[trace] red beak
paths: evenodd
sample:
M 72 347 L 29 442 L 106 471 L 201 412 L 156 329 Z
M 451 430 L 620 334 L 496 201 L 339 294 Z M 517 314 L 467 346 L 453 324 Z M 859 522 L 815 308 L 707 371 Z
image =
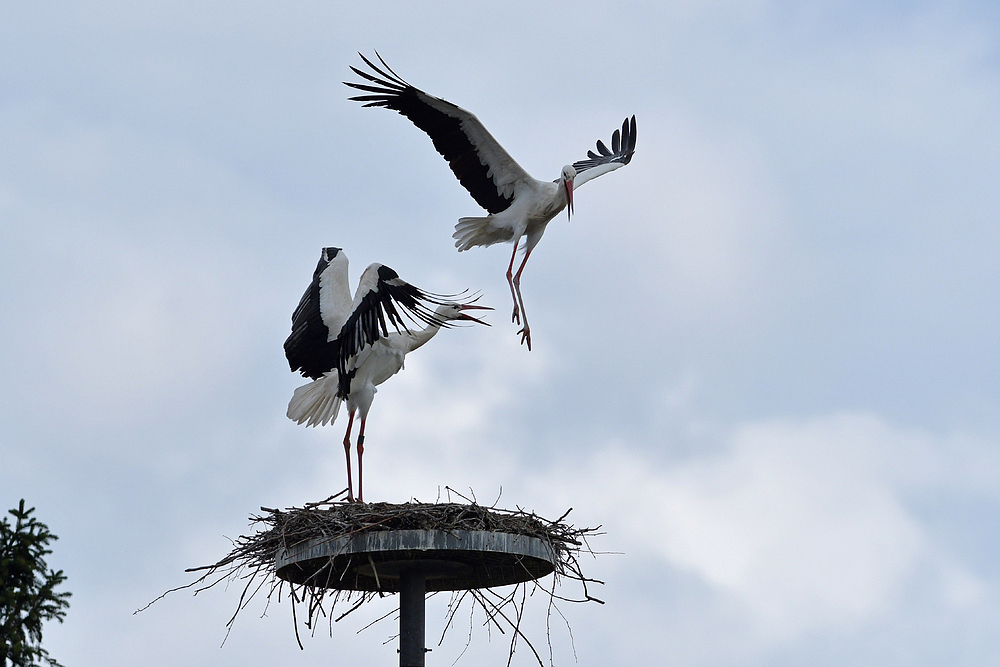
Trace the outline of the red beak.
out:
M 567 203 L 568 221 L 571 217 L 573 212 L 573 180 L 568 180 L 564 182 L 564 186 L 566 190 Z
M 473 305 L 469 304 L 459 306 L 460 311 L 471 310 L 494 310 L 493 308 L 485 306 Z M 458 318 L 460 320 L 466 320 L 490 326 L 489 323 L 468 315 L 463 312 Z

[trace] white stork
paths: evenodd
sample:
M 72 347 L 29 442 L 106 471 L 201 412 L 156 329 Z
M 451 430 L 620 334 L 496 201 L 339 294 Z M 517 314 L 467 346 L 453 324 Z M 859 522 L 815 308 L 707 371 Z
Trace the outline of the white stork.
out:
M 350 439 L 355 414 L 360 412 L 360 430 L 357 440 L 358 488 L 357 501 L 362 502 L 362 462 L 365 424 L 377 387 L 403 368 L 405 355 L 426 343 L 443 327 L 451 326 L 451 321 L 466 320 L 486 324 L 462 311 L 489 308 L 456 301 L 454 296 L 430 294 L 403 281 L 393 269 L 380 264 L 371 264 L 363 273 L 353 299 L 349 291 L 348 260 L 340 248 L 323 248 L 311 284 L 292 315 L 292 332 L 283 345 L 292 371 L 299 371 L 314 381 L 296 389 L 288 407 L 287 416 L 297 423 L 315 426 L 335 422 L 343 399 L 348 402 L 349 420 L 344 440 L 348 477 L 348 500 L 354 501 L 351 470 Z M 425 323 L 424 329 L 411 331 L 402 318 L 401 312 L 412 321 Z M 390 333 L 386 324 L 387 320 L 396 330 Z
M 636 123 L 634 115 L 613 133 L 610 151 L 600 139 L 597 144 L 598 155 L 588 150 L 588 158 L 563 167 L 560 177 L 552 182 L 538 180 L 529 175 L 490 134 L 475 115 L 451 103 L 423 92 L 403 80 L 376 54 L 384 69 L 378 67 L 363 55 L 359 54 L 374 74 L 351 67 L 355 73 L 373 84 L 344 82 L 347 86 L 370 93 L 349 98 L 369 106 L 380 106 L 397 111 L 430 136 L 436 149 L 448 162 L 455 175 L 472 196 L 491 215 L 460 218 L 453 236 L 458 251 L 503 242 L 512 242 L 514 246 L 506 276 L 514 302 L 512 322 L 519 324 L 523 321 L 520 341 L 531 349 L 530 329 L 520 292 L 520 278 L 529 256 L 543 234 L 548 222 L 568 205 L 568 217 L 573 213 L 573 189 L 592 179 L 629 163 L 635 151 Z M 525 237 L 523 260 L 515 274 L 512 269 L 521 237 Z

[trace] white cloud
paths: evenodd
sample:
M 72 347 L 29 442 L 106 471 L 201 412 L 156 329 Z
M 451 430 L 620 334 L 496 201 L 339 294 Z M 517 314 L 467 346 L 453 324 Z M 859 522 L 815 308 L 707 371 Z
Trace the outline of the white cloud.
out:
M 913 486 L 913 459 L 940 458 L 944 440 L 896 429 L 869 415 L 842 414 L 806 421 L 774 421 L 746 424 L 727 435 L 723 449 L 678 463 L 660 463 L 622 443 L 610 444 L 582 466 L 547 472 L 532 482 L 533 492 L 543 493 L 554 481 L 559 497 L 573 497 L 571 488 L 602 488 L 602 506 L 588 500 L 579 514 L 597 513 L 622 532 L 608 538 L 614 548 L 656 554 L 668 566 L 695 574 L 722 595 L 744 607 L 758 641 L 783 643 L 815 629 L 850 631 L 898 608 L 903 591 L 930 568 L 942 597 L 961 607 L 979 600 L 986 584 L 962 562 L 943 554 L 919 516 L 907 506 L 906 499 Z

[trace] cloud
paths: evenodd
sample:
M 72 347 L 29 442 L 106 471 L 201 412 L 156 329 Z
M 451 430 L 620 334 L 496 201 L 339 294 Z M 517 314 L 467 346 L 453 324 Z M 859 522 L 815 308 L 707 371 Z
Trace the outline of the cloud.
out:
M 608 538 L 613 547 L 659 559 L 662 567 L 691 573 L 714 591 L 741 607 L 758 643 L 783 644 L 812 631 L 851 632 L 896 610 L 919 575 L 957 610 L 978 602 L 988 585 L 969 565 L 942 550 L 927 522 L 907 502 L 912 493 L 927 486 L 927 466 L 948 457 L 949 440 L 894 428 L 869 414 L 845 413 L 803 421 L 781 420 L 747 423 L 726 434 L 722 448 L 668 465 L 622 443 L 611 443 L 580 467 L 549 472 L 532 480 L 536 494 L 555 484 L 559 497 L 574 497 L 570 488 L 601 488 L 604 506 L 585 501 L 578 514 L 597 513 L 622 531 Z M 965 457 L 984 465 L 983 450 L 967 442 Z M 965 466 L 964 473 L 953 476 L 953 483 L 981 477 L 972 466 Z M 995 494 L 1000 486 L 995 480 L 989 492 Z

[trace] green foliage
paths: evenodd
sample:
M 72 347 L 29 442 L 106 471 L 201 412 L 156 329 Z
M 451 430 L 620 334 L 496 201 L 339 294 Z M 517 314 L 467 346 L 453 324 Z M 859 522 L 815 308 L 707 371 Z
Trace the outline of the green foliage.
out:
M 41 646 L 43 621 L 54 619 L 62 622 L 68 607 L 69 592 L 55 592 L 55 588 L 65 581 L 64 572 L 48 569 L 44 557 L 52 552 L 45 546 L 58 538 L 32 516 L 34 508 L 25 510 L 25 501 L 21 499 L 18 509 L 7 512 L 17 520 L 12 525 L 5 516 L 0 522 L 0 667 L 34 667 L 43 660 L 52 667 L 61 667 Z

